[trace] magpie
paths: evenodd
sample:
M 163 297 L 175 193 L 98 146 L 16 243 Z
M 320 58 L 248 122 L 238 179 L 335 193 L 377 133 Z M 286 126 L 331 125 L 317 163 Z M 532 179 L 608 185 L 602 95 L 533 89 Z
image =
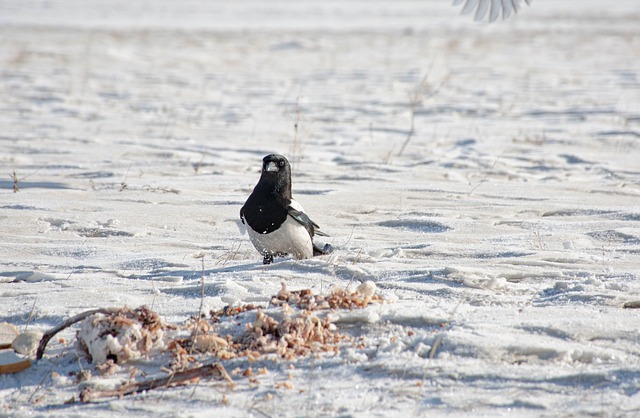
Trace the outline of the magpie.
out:
M 319 226 L 308 217 L 301 205 L 292 198 L 291 187 L 291 167 L 288 161 L 284 156 L 277 154 L 271 154 L 264 157 L 260 179 L 240 211 L 241 221 L 248 226 L 247 230 L 250 239 L 255 248 L 263 255 L 263 264 L 270 264 L 275 257 L 290 255 L 297 259 L 305 259 L 313 256 L 326 254 L 331 251 L 331 246 L 327 244 L 321 248 L 313 242 L 314 235 L 329 236 L 323 232 L 318 230 Z

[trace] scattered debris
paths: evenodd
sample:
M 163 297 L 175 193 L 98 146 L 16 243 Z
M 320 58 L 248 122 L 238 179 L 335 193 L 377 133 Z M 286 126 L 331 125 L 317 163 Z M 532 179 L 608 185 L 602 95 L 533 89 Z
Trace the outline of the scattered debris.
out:
M 79 399 L 84 403 L 98 398 L 124 396 L 153 389 L 185 384 L 204 378 L 212 377 L 232 382 L 222 363 L 227 360 L 243 358 L 251 362 L 264 356 L 275 361 L 282 360 L 286 361 L 321 353 L 339 353 L 341 344 L 350 338 L 338 332 L 327 313 L 331 309 L 361 309 L 372 303 L 379 303 L 384 300 L 376 293 L 376 285 L 371 281 L 361 284 L 354 292 L 336 288 L 327 295 L 316 295 L 309 289 L 290 292 L 283 281 L 282 288 L 266 308 L 250 304 L 211 311 L 208 318 L 200 314 L 179 325 L 165 324 L 159 315 L 147 307 L 91 310 L 71 318 L 43 335 L 38 346 L 38 360 L 42 357 L 48 341 L 61 330 L 82 321 L 80 328 L 77 332 L 77 348 L 95 365 L 95 369 L 103 378 L 120 371 L 124 364 L 143 358 L 163 361 L 162 354 L 171 354 L 170 364 L 159 369 L 167 376 L 139 381 L 134 380 L 137 370 L 135 366 L 126 381 L 116 388 L 99 388 L 94 384 L 84 383 Z M 254 372 L 249 367 L 241 374 L 252 383 L 258 383 Z M 91 372 L 76 379 L 81 382 L 91 379 Z M 283 382 L 281 388 L 293 389 L 289 382 Z M 256 373 L 262 375 L 268 371 L 263 367 Z
M 334 352 L 338 350 L 337 344 L 346 337 L 338 333 L 335 326 L 327 318 L 321 319 L 309 312 L 304 312 L 296 316 L 287 316 L 279 321 L 265 314 L 262 309 L 259 309 L 253 324 L 241 340 L 243 348 L 260 355 L 274 353 L 287 360 L 302 356 L 307 356 L 315 352 Z
M 372 302 L 382 302 L 382 296 L 375 294 L 376 286 L 371 280 L 363 283 L 353 292 L 341 289 L 334 289 L 327 295 L 314 295 L 310 289 L 306 289 L 298 291 L 288 291 L 284 282 L 282 282 L 282 289 L 271 300 L 271 305 L 276 306 L 282 306 L 285 302 L 289 305 L 308 310 L 329 309 L 350 309 L 363 308 Z
M 135 309 L 126 307 L 109 314 L 97 313 L 85 319 L 77 335 L 78 348 L 87 355 L 89 360 L 97 364 L 101 364 L 111 359 L 117 364 L 122 364 L 128 361 L 134 360 L 148 354 L 153 350 L 160 351 L 165 348 L 164 337 L 165 326 L 158 315 L 146 306 Z
M 198 335 L 194 338 L 193 343 L 194 348 L 199 352 L 203 353 L 210 352 L 215 353 L 223 349 L 227 349 L 230 343 L 225 339 L 216 334 L 207 334 L 203 335 Z

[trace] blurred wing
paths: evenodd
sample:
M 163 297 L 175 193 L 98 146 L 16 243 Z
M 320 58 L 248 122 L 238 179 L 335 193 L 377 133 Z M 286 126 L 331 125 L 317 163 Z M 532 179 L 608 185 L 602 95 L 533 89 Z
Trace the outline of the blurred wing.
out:
M 504 3 L 510 2 L 510 0 L 492 0 L 491 3 L 491 9 L 489 17 L 489 22 L 494 22 L 500 15 L 501 10 L 503 11 L 503 15 L 505 18 L 508 17 L 508 14 L 505 14 L 507 10 L 502 7 Z
M 491 2 L 489 1 L 480 1 L 477 7 L 474 19 L 477 21 L 479 21 L 483 19 L 489 9 Z
M 502 8 L 503 18 L 508 18 L 514 10 L 513 5 L 513 0 L 502 0 Z
M 487 14 L 490 22 L 494 21 L 502 14 L 503 19 L 508 18 L 512 13 L 516 13 L 520 8 L 522 3 L 531 4 L 532 0 L 453 0 L 453 5 L 456 6 L 464 3 L 462 11 L 463 14 L 469 14 L 475 11 L 474 20 L 483 20 Z
M 464 14 L 468 14 L 470 13 L 478 6 L 479 0 L 467 0 L 463 8 L 462 13 Z M 486 0 L 481 1 L 486 2 Z

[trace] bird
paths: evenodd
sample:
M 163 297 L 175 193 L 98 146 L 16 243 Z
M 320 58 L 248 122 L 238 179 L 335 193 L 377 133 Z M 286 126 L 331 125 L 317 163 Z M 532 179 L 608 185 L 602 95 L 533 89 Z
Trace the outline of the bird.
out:
M 247 225 L 247 231 L 250 239 L 256 250 L 263 255 L 263 264 L 271 264 L 275 258 L 290 255 L 297 259 L 306 259 L 318 255 L 328 254 L 331 250 L 330 243 L 321 247 L 314 243 L 314 236 L 330 236 L 319 230 L 319 226 L 309 218 L 301 205 L 292 198 L 291 185 L 291 167 L 289 162 L 284 156 L 277 154 L 269 154 L 263 158 L 261 177 L 240 211 L 240 217 L 243 224 Z
M 504 19 L 508 18 L 512 13 L 517 13 L 523 1 L 529 6 L 533 0 L 453 0 L 453 5 L 455 6 L 465 2 L 462 12 L 464 14 L 471 13 L 475 8 L 475 14 L 474 19 L 478 21 L 483 19 L 489 10 L 489 21 L 493 22 L 500 16 L 501 12 Z

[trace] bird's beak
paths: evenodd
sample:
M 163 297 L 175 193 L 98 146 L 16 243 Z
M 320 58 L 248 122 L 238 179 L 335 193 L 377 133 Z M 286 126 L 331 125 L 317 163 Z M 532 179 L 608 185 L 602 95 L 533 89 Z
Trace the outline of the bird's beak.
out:
M 278 165 L 274 162 L 269 162 L 266 167 L 265 170 L 265 171 L 270 172 L 275 172 L 279 171 L 279 169 Z

